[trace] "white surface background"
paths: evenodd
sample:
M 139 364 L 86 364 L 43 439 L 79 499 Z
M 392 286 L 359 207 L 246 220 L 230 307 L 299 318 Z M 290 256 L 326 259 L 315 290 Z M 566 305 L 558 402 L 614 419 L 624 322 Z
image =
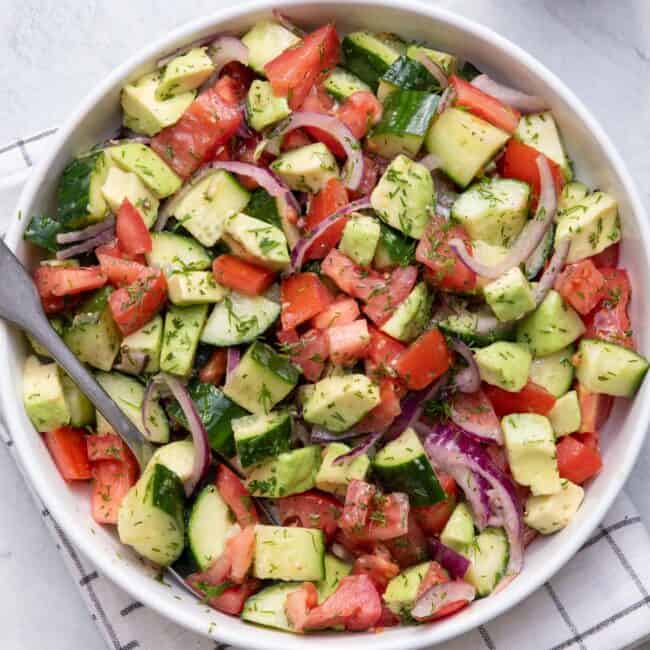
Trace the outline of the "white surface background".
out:
M 107 73 L 150 40 L 187 21 L 234 2 L 214 0 L 0 0 L 0 146 L 12 140 L 63 122 L 76 103 Z M 618 147 L 638 185 L 647 209 L 650 205 L 650 0 L 445 0 L 439 3 L 489 26 L 532 53 L 568 84 L 595 114 Z M 52 541 L 5 448 L 0 445 L 0 647 L 4 650 L 106 650 L 104 645 L 54 547 Z M 650 445 L 646 445 L 626 489 L 650 527 L 650 492 L 647 481 L 650 470 Z

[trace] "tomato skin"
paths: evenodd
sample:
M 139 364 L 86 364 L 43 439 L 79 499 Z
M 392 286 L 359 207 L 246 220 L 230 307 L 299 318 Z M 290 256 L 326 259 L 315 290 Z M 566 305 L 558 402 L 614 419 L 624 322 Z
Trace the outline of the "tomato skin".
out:
M 349 202 L 347 190 L 339 179 L 330 179 L 326 184 L 312 199 L 309 211 L 306 217 L 306 227 L 308 231 L 314 230 L 317 225 Z M 342 218 L 323 231 L 316 241 L 315 240 L 305 254 L 305 260 L 322 259 L 337 245 L 341 238 L 348 218 Z
M 106 460 L 119 461 L 124 461 L 127 455 L 128 448 L 119 435 L 112 433 L 106 433 L 104 434 L 94 434 L 86 436 L 86 441 L 88 457 L 91 462 Z
M 239 98 L 243 99 L 248 92 L 249 89 L 256 76 L 252 69 L 238 61 L 231 61 L 222 68 L 219 77 L 228 77 L 236 83 Z
M 364 270 L 337 249 L 332 249 L 321 264 L 321 272 L 334 281 L 341 290 L 351 296 L 365 302 L 375 294 L 386 291 L 386 282 L 380 274 L 372 270 Z
M 104 272 L 98 267 L 58 267 L 43 265 L 37 268 L 34 273 L 34 280 L 38 292 L 42 300 L 73 295 L 100 288 L 106 284 L 107 278 Z
M 300 107 L 312 87 L 326 71 L 334 67 L 340 61 L 340 46 L 336 29 L 333 24 L 327 24 L 306 36 L 300 43 L 284 51 L 274 59 L 265 65 L 264 69 L 267 77 L 271 83 L 274 94 L 288 97 L 290 107 L 294 110 Z
M 43 433 L 44 440 L 62 477 L 67 481 L 86 480 L 91 479 L 91 468 L 88 456 L 84 429 L 65 426 Z
M 354 365 L 358 359 L 363 357 L 368 346 L 370 338 L 368 332 L 367 321 L 364 319 L 358 319 L 349 324 L 335 325 L 326 330 L 329 346 L 329 354 L 330 358 L 334 364 L 346 366 Z
M 477 277 L 473 270 L 464 264 L 448 243 L 451 239 L 458 238 L 464 242 L 470 253 L 472 252 L 471 240 L 463 227 L 453 225 L 441 217 L 434 215 L 427 226 L 416 249 L 416 260 L 425 266 L 425 279 L 434 286 L 446 291 L 472 291 L 476 285 Z
M 239 584 L 244 583 L 253 561 L 254 550 L 255 546 L 255 525 L 249 525 L 242 528 L 240 532 L 226 541 L 226 547 L 225 551 L 229 554 L 231 560 L 230 579 Z
M 357 91 L 345 99 L 337 112 L 337 116 L 350 130 L 356 139 L 362 139 L 367 133 L 371 126 L 375 125 L 381 118 L 383 109 L 382 105 L 373 93 L 368 91 Z
M 139 475 L 139 466 L 132 453 L 124 445 L 123 460 L 100 460 L 93 462 L 91 470 L 93 479 L 93 484 L 91 500 L 93 520 L 101 524 L 117 524 L 120 505 L 129 490 L 136 482 Z
M 286 347 L 292 363 L 300 369 L 308 381 L 314 382 L 319 379 L 324 369 L 326 360 L 329 356 L 329 345 L 326 332 L 312 329 L 299 337 L 295 330 L 283 330 L 278 333 L 278 340 Z
M 528 380 L 528 382 L 520 392 L 508 392 L 489 384 L 483 383 L 482 388 L 494 408 L 496 415 L 500 417 L 514 413 L 536 413 L 542 415 L 546 415 L 553 407 L 556 400 L 554 396 L 542 387 Z
M 387 321 L 398 306 L 407 298 L 417 281 L 418 271 L 415 266 L 409 266 L 405 267 L 399 267 L 393 270 L 387 282 L 385 289 L 376 291 L 368 297 L 366 304 L 363 309 L 364 312 L 375 324 L 380 325 Z
M 116 239 L 111 243 L 98 246 L 95 250 L 95 254 L 99 259 L 99 254 L 119 259 L 132 261 L 142 265 L 142 266 L 146 266 L 146 260 L 144 254 L 128 254 L 119 248 Z
M 406 534 L 383 542 L 393 558 L 401 568 L 406 568 L 424 561 L 429 557 L 427 534 L 418 522 L 415 512 L 416 508 L 411 508 L 408 517 L 408 529 Z
M 561 295 L 578 313 L 585 315 L 593 310 L 603 297 L 606 286 L 604 277 L 591 260 L 587 259 L 574 264 L 567 265 L 555 282 L 555 288 Z
M 571 435 L 561 437 L 563 438 L 557 443 L 557 458 L 559 474 L 561 478 L 567 479 L 577 484 L 581 484 L 599 472 L 602 466 L 602 461 L 598 449 L 593 446 L 580 441 L 575 437 Z
M 452 74 L 450 78 L 450 84 L 454 87 L 457 97 L 455 104 L 464 108 L 478 117 L 509 133 L 515 133 L 520 117 L 519 111 L 502 103 L 502 102 L 477 88 L 467 81 Z
M 339 521 L 339 526 L 345 531 L 352 533 L 363 529 L 367 524 L 371 506 L 372 500 L 376 492 L 376 487 L 373 485 L 360 480 L 355 479 L 350 482 L 347 489 L 345 502 L 342 515 Z
M 107 277 L 110 284 L 116 287 L 124 287 L 134 283 L 141 277 L 148 272 L 148 267 L 137 262 L 112 256 L 103 253 L 95 252 L 101 268 Z
M 314 584 L 310 582 L 305 582 L 294 591 L 290 592 L 286 597 L 284 605 L 287 617 L 293 629 L 298 632 L 302 632 L 306 623 L 309 612 L 318 605 L 318 592 Z
M 244 527 L 254 524 L 259 523 L 259 517 L 253 501 L 246 487 L 243 483 L 232 471 L 222 464 L 218 468 L 215 484 L 221 495 L 224 500 L 233 512 L 240 526 Z
M 357 303 L 353 298 L 343 297 L 336 299 L 327 307 L 317 315 L 311 319 L 311 324 L 314 328 L 321 329 L 326 329 L 332 326 L 349 324 L 357 319 L 360 315 L 360 311 Z
M 581 417 L 580 433 L 597 433 L 605 423 L 610 413 L 614 400 L 612 396 L 602 394 L 592 393 L 586 389 L 583 385 L 578 382 L 576 388 L 580 407 Z
M 283 329 L 293 329 L 320 313 L 332 303 L 333 298 L 330 292 L 314 272 L 295 273 L 281 282 L 281 303 L 282 307 L 281 320 Z
M 138 330 L 153 318 L 164 306 L 167 296 L 167 284 L 164 274 L 159 269 L 148 269 L 147 274 L 142 276 L 132 284 L 127 287 L 117 289 L 109 296 L 108 301 L 112 315 L 122 335 L 126 336 Z
M 419 587 L 417 596 L 419 597 L 432 587 L 437 585 L 446 583 L 450 581 L 447 573 L 437 562 L 433 561 L 430 566 L 428 571 L 421 583 Z M 468 605 L 470 601 L 464 600 L 449 603 L 437 609 L 434 613 L 429 616 L 423 617 L 415 617 L 419 621 L 433 621 L 455 613 Z
M 444 337 L 436 327 L 434 327 L 414 341 L 393 363 L 393 367 L 411 390 L 419 390 L 425 388 L 444 373 L 451 366 L 452 358 Z
M 209 360 L 201 369 L 199 373 L 199 379 L 202 383 L 206 383 L 216 385 L 220 385 L 223 381 L 227 368 L 227 352 L 225 348 L 217 348 L 211 355 Z
M 222 254 L 214 260 L 212 268 L 216 282 L 220 284 L 250 296 L 257 296 L 268 290 L 275 278 L 275 274 L 269 270 L 255 265 L 228 254 Z
M 152 239 L 149 231 L 143 220 L 141 213 L 135 208 L 126 197 L 122 203 L 117 214 L 116 227 L 116 232 L 119 248 L 129 255 L 143 254 L 152 250 Z
M 442 532 L 454 509 L 457 501 L 457 487 L 453 478 L 449 475 L 438 471 L 437 476 L 441 486 L 446 494 L 446 499 L 438 503 L 427 506 L 418 506 L 411 508 L 416 520 L 425 533 L 429 535 L 438 535 Z
M 388 582 L 400 573 L 400 567 L 389 559 L 378 554 L 366 554 L 357 558 L 352 568 L 351 575 L 367 575 L 373 583 L 379 594 L 383 594 L 386 590 Z
M 338 521 L 344 505 L 337 499 L 326 493 L 314 489 L 306 492 L 277 499 L 277 505 L 279 518 L 283 526 L 298 525 L 305 528 L 317 528 L 323 531 L 327 544 L 332 540 L 338 529 Z

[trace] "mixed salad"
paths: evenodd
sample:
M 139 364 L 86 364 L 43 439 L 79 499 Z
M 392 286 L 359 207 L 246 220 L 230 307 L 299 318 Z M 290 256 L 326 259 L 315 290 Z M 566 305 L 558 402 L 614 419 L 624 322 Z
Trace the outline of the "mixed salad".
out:
M 130 81 L 121 92 L 123 126 L 117 136 L 70 161 L 60 179 L 56 214 L 33 216 L 24 235 L 46 253 L 33 276 L 49 320 L 78 358 L 94 369 L 97 380 L 157 449 L 142 473 L 128 448 L 72 382 L 35 342 L 24 372 L 24 406 L 67 482 L 91 481 L 92 516 L 98 523 L 115 526 L 122 542 L 156 565 L 182 567 L 189 586 L 213 608 L 253 623 L 298 633 L 327 629 L 359 631 L 441 619 L 502 588 L 522 570 L 527 544 L 567 526 L 583 501 L 583 487 L 602 467 L 598 436 L 615 398 L 632 399 L 649 366 L 636 349 L 628 313 L 630 278 L 618 264 L 620 229 L 616 197 L 578 182 L 546 101 L 502 85 L 455 56 L 387 33 L 353 32 L 341 37 L 332 23 L 306 34 L 278 14 L 257 24 L 241 38 L 215 35 L 164 58 L 154 71 Z

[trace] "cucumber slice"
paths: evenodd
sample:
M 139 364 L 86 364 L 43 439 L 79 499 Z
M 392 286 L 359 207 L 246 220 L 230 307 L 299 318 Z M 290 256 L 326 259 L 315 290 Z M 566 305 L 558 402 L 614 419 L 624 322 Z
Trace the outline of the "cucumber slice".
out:
M 162 269 L 167 277 L 176 272 L 182 272 L 202 270 L 209 268 L 212 260 L 207 250 L 191 237 L 184 236 L 169 232 L 151 232 L 152 250 L 145 254 L 147 265 Z
M 380 101 L 384 102 L 390 93 L 398 89 L 405 90 L 417 90 L 421 91 L 432 92 L 439 89 L 439 83 L 429 72 L 426 67 L 414 59 L 404 56 L 400 56 L 387 70 L 380 80 L 378 88 L 377 95 Z
M 273 92 L 272 86 L 269 82 L 260 80 L 254 80 L 250 87 L 247 96 L 246 110 L 247 120 L 250 126 L 258 132 L 290 115 L 291 111 L 286 98 L 282 96 L 276 96 Z
M 431 562 L 425 562 L 409 568 L 390 580 L 383 596 L 385 603 L 392 612 L 406 620 L 411 620 L 410 612 L 415 603 L 419 588 L 430 567 Z
M 360 266 L 369 266 L 371 263 L 375 254 L 381 231 L 380 221 L 373 217 L 357 213 L 353 213 L 345 226 L 339 246 L 340 250 L 344 253 Z
M 181 307 L 175 305 L 168 308 L 165 318 L 162 349 L 160 355 L 160 368 L 164 372 L 182 376 L 188 376 L 192 369 L 194 359 L 202 330 L 206 321 L 208 305 L 197 305 Z
M 58 367 L 55 363 L 41 364 L 37 358 L 32 355 L 26 361 L 23 374 L 23 401 L 25 410 L 34 427 L 39 431 L 47 431 L 68 424 L 70 420 L 70 416 Z
M 365 31 L 349 33 L 343 40 L 342 49 L 345 59 L 345 66 L 373 89 L 377 89 L 380 79 L 394 62 L 401 54 L 401 48 L 396 47 L 394 43 L 387 42 L 378 36 Z
M 473 311 L 462 307 L 456 308 L 454 313 L 436 324 L 445 333 L 458 338 L 472 347 L 484 347 L 498 341 L 514 340 L 514 328 L 512 323 L 497 322 L 491 311 L 485 304 Z
M 277 583 L 263 589 L 247 599 L 241 614 L 243 620 L 264 626 L 291 632 L 296 632 L 286 616 L 285 605 L 287 596 L 301 586 L 301 582 Z
M 447 546 L 460 552 L 474 541 L 475 535 L 474 523 L 472 514 L 468 506 L 464 501 L 456 505 L 440 536 L 440 541 Z
M 500 528 L 487 528 L 477 536 L 471 546 L 467 547 L 463 554 L 469 559 L 471 563 L 464 579 L 475 587 L 480 598 L 490 594 L 503 576 L 506 569 L 509 557 L 509 545 L 504 531 Z
M 148 472 L 157 464 L 162 464 L 176 474 L 184 484 L 191 477 L 195 453 L 193 443 L 191 439 L 187 439 L 166 444 L 158 448 L 154 453 L 144 472 Z
M 343 101 L 348 97 L 356 92 L 364 91 L 371 92 L 371 87 L 355 75 L 340 67 L 336 67 L 325 80 L 323 84 L 326 91 L 339 101 Z
M 256 466 L 248 476 L 247 483 L 247 488 L 252 495 L 268 498 L 277 498 L 304 492 L 314 487 L 315 483 L 315 478 L 321 462 L 321 448 L 317 445 L 311 445 L 280 454 L 275 458 Z
M 244 209 L 245 213 L 250 216 L 280 228 L 282 227 L 282 223 L 278 211 L 276 199 L 269 194 L 262 188 L 257 188 L 251 194 L 250 199 Z
M 530 380 L 536 384 L 544 388 L 558 399 L 569 390 L 573 381 L 574 369 L 571 360 L 574 353 L 574 346 L 569 346 L 559 351 L 544 357 L 533 360 L 530 373 Z
M 85 396 L 68 375 L 61 371 L 60 376 L 65 399 L 70 416 L 70 425 L 74 427 L 80 427 L 91 426 L 95 424 L 95 409 L 89 399 Z
M 264 75 L 264 66 L 288 48 L 300 42 L 300 38 L 278 23 L 271 21 L 260 21 L 248 32 L 242 37 L 242 41 L 248 50 L 248 63 L 251 68 L 260 75 Z
M 326 552 L 324 560 L 324 568 L 325 574 L 323 579 L 316 585 L 319 596 L 319 603 L 321 603 L 329 597 L 336 589 L 341 579 L 350 574 L 353 566 Z
M 404 301 L 395 309 L 391 317 L 382 325 L 380 329 L 394 338 L 404 342 L 410 342 L 419 336 L 425 328 L 430 316 L 431 306 L 431 297 L 425 282 L 419 282 Z
M 398 231 L 381 222 L 380 236 L 373 261 L 373 267 L 381 270 L 398 266 L 407 266 L 412 263 L 415 257 L 415 251 L 417 242 Z
M 266 415 L 252 415 L 239 418 L 232 421 L 232 427 L 238 456 L 242 467 L 248 467 L 290 450 L 291 418 L 287 411 L 273 412 Z

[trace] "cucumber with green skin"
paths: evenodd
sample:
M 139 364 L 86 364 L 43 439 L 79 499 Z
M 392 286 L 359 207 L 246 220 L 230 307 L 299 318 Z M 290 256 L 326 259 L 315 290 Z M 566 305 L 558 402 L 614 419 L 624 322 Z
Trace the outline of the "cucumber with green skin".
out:
M 287 411 L 279 411 L 263 415 L 247 415 L 233 420 L 232 424 L 237 452 L 242 467 L 249 467 L 290 450 L 291 417 Z
M 392 43 L 388 43 L 370 32 L 360 31 L 349 34 L 343 39 L 342 48 L 345 59 L 345 67 L 357 76 L 374 90 L 377 89 L 380 79 L 393 62 L 400 56 L 401 52 Z
M 473 347 L 483 347 L 498 341 L 512 341 L 515 337 L 515 329 L 512 323 L 502 323 L 498 321 L 487 306 L 482 306 L 473 312 L 468 309 L 460 308 L 443 320 L 436 324 L 444 333 L 456 338 Z
M 430 73 L 425 66 L 417 61 L 406 56 L 400 56 L 386 71 L 380 80 L 377 94 L 380 101 L 384 101 L 390 93 L 396 90 L 417 90 L 429 92 L 439 90 L 439 83 Z
M 356 92 L 365 91 L 371 92 L 370 86 L 364 82 L 355 75 L 348 71 L 337 66 L 328 76 L 323 83 L 324 89 L 337 100 L 343 101 Z
M 407 266 L 412 263 L 415 257 L 416 241 L 384 223 L 380 221 L 380 237 L 373 262 L 374 266 L 379 269 L 383 269 L 398 266 Z

